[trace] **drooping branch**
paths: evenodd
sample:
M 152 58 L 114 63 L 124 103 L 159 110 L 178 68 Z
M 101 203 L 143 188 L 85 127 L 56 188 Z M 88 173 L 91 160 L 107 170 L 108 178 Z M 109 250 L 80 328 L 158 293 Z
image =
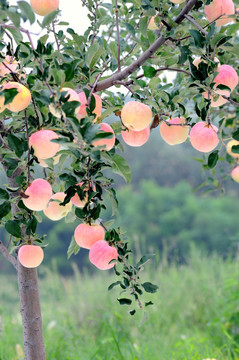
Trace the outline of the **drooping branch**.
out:
M 0 254 L 1 252 L 3 256 L 13 265 L 16 270 L 18 269 L 17 266 L 17 261 L 15 257 L 10 254 L 8 250 L 0 240 Z
M 167 41 L 167 38 L 166 38 L 161 35 L 160 35 L 158 39 L 135 61 L 133 63 L 123 70 L 119 72 L 118 71 L 108 78 L 99 82 L 95 88 L 95 91 L 99 91 L 104 90 L 112 86 L 115 82 L 116 81 L 120 81 L 125 79 L 131 74 L 134 72 L 140 67 Z M 187 14 L 194 6 L 199 0 L 189 0 L 185 7 L 184 8 L 178 16 L 176 17 L 175 22 L 176 24 L 180 24 L 184 19 L 185 14 Z

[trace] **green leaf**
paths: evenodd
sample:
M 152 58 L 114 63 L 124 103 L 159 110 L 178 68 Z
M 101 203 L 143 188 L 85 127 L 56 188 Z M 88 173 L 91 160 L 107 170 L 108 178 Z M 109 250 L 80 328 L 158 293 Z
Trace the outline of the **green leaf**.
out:
M 37 220 L 35 216 L 33 216 L 28 223 L 26 229 L 26 234 L 28 235 L 35 234 L 37 226 Z
M 93 68 L 96 63 L 101 56 L 105 53 L 105 49 L 99 45 L 100 44 L 95 42 L 93 45 L 88 48 L 86 59 L 86 63 L 90 65 L 88 66 L 91 68 Z
M 218 161 L 219 157 L 218 155 L 219 151 L 217 150 L 215 151 L 214 151 L 209 155 L 208 160 L 208 167 L 212 169 L 213 168 L 215 167 Z
M 239 140 L 239 129 L 237 129 L 232 135 L 233 139 L 237 140 L 238 142 Z
M 151 301 L 147 301 L 149 302 L 145 302 L 145 307 L 152 305 L 153 305 L 153 302 Z
M 239 154 L 239 145 L 233 145 L 231 150 L 232 150 L 233 153 L 238 154 Z
M 8 200 L 9 199 L 9 195 L 7 191 L 3 189 L 0 188 L 0 199 Z
M 21 157 L 25 150 L 24 148 L 24 144 L 19 138 L 12 134 L 9 134 L 7 137 L 9 148 L 10 146 L 11 150 L 15 152 L 17 156 L 17 157 Z
M 43 28 L 47 26 L 53 21 L 57 14 L 58 14 L 59 10 L 55 10 L 57 11 L 54 11 L 45 16 L 41 25 L 42 27 Z
M 116 42 L 114 41 L 115 42 L 111 42 L 109 45 L 109 47 L 114 58 L 117 60 L 118 54 L 118 47 Z
M 21 236 L 21 229 L 18 223 L 18 221 L 14 220 L 10 220 L 6 222 L 5 227 L 6 231 L 12 235 L 17 238 L 20 238 Z
M 136 265 L 136 267 L 137 269 L 147 262 L 148 261 L 155 255 L 153 254 L 147 254 L 145 255 L 140 259 Z
M 116 192 L 115 189 L 111 188 L 106 189 L 108 188 L 105 189 L 108 194 L 110 198 L 112 209 L 112 215 L 113 217 L 116 213 L 118 208 L 118 201 L 116 196 Z
M 113 283 L 108 287 L 108 291 L 112 290 L 114 287 L 121 284 L 121 281 L 117 281 Z
M 189 31 L 193 38 L 194 39 L 194 43 L 197 48 L 202 48 L 205 42 L 205 37 L 197 30 L 191 30 L 193 29 L 189 30 Z
M 119 298 L 121 299 L 116 299 L 119 301 L 120 305 L 130 305 L 132 302 L 132 300 L 127 298 Z
M 142 66 L 144 72 L 144 76 L 148 78 L 152 78 L 156 76 L 155 75 L 157 74 L 157 72 L 154 67 L 150 66 Z
M 21 32 L 15 29 L 8 29 L 8 30 L 12 35 L 17 44 L 19 44 L 22 40 L 23 42 L 23 37 Z
M 32 8 L 28 2 L 24 1 L 18 1 L 17 4 L 19 8 L 20 8 L 22 12 L 29 20 L 32 25 L 35 21 L 35 14 L 32 9 Z
M 142 284 L 142 286 L 146 292 L 150 293 L 154 293 L 157 292 L 158 286 L 153 284 L 150 282 L 146 282 Z
M 6 89 L 1 92 L 0 91 L 0 95 L 3 95 L 5 99 L 4 104 L 5 105 L 9 104 L 10 103 L 11 103 L 14 98 L 18 93 L 18 90 L 15 88 L 11 88 L 13 89 Z
M 0 204 L 0 219 L 1 219 L 7 215 L 11 210 L 11 206 L 10 202 L 6 201 L 4 203 Z
M 73 253 L 75 255 L 79 252 L 80 248 L 76 242 L 75 241 L 74 237 L 72 237 L 72 239 L 68 248 L 67 253 L 67 257 L 68 261 L 69 259 Z
M 128 164 L 125 159 L 121 156 L 117 154 L 116 154 L 112 157 L 113 163 L 112 167 L 111 165 L 111 170 L 115 173 L 122 176 L 128 184 L 130 182 L 132 177 L 130 168 Z

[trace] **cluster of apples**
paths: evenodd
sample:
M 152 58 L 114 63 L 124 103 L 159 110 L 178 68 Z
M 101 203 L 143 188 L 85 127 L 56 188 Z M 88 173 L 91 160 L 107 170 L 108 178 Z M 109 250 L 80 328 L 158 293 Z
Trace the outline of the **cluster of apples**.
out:
M 217 74 L 214 80 L 213 94 L 207 93 L 209 92 L 204 92 L 203 95 L 206 99 L 210 99 L 211 101 L 211 105 L 212 107 L 216 107 L 224 105 L 227 101 L 228 100 L 222 96 L 224 96 L 229 97 L 231 93 L 236 87 L 237 86 L 239 81 L 237 72 L 235 70 L 232 66 L 224 64 L 225 65 L 221 65 L 218 59 L 214 57 L 214 62 L 218 65 L 216 69 Z M 200 63 L 205 62 L 201 57 L 197 58 L 193 61 L 194 67 L 195 65 L 198 69 Z M 228 87 L 231 91 L 218 89 L 218 85 L 223 85 Z
M 222 26 L 232 21 L 233 20 L 230 16 L 234 15 L 235 13 L 235 7 L 233 1 L 234 0 L 213 0 L 209 5 L 205 5 L 205 14 L 209 22 L 214 22 L 212 21 L 216 20 L 216 23 L 215 23 L 217 27 Z M 155 22 L 155 16 L 152 16 L 148 24 L 148 29 L 153 30 L 157 30 L 158 26 Z M 187 1 L 185 0 L 170 0 L 172 3 L 177 4 L 181 4 Z
M 66 195 L 62 192 L 59 192 L 52 195 L 52 188 L 48 181 L 39 178 L 34 180 L 26 190 L 22 199 L 23 203 L 28 209 L 38 211 L 43 211 L 47 217 L 54 221 L 60 220 L 70 212 L 73 204 L 78 207 L 83 207 L 87 200 L 81 200 L 76 193 L 69 203 L 63 206 L 59 204 L 64 201 Z M 75 240 L 79 246 L 90 250 L 89 255 L 89 259 L 95 266 L 101 270 L 106 270 L 111 268 L 115 265 L 111 260 L 117 260 L 118 256 L 117 249 L 104 240 L 104 229 L 100 225 L 94 224 L 81 224 L 77 226 L 74 234 Z M 43 250 L 37 246 L 33 245 L 23 245 L 20 249 L 18 255 L 19 260 L 22 265 L 28 268 L 39 266 L 43 259 Z M 83 189 L 87 192 L 87 187 Z M 82 186 L 81 182 L 78 186 Z

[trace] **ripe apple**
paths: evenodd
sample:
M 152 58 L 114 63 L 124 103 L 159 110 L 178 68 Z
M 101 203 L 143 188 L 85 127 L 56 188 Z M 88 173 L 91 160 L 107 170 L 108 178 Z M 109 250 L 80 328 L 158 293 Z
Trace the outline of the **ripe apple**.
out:
M 34 150 L 34 154 L 37 158 L 42 160 L 51 158 L 55 156 L 56 154 L 60 149 L 60 144 L 55 143 L 50 140 L 58 139 L 59 137 L 54 131 L 46 129 L 42 129 L 32 134 L 29 139 L 29 146 L 33 148 Z
M 91 263 L 101 270 L 107 270 L 111 268 L 115 265 L 115 261 L 114 263 L 110 263 L 113 259 L 117 260 L 118 258 L 118 253 L 116 248 L 109 245 L 106 241 L 102 240 L 95 242 L 90 249 L 89 255 L 89 259 Z
M 239 166 L 237 166 L 232 170 L 231 175 L 232 179 L 236 182 L 239 183 Z
M 28 209 L 38 211 L 44 210 L 47 206 L 47 205 L 51 198 L 52 194 L 52 187 L 46 180 L 38 178 L 40 179 L 35 179 L 26 190 L 25 195 L 29 196 L 26 198 L 22 198 L 22 200 L 24 204 Z
M 227 16 L 235 14 L 235 8 L 234 4 L 232 0 L 213 0 L 210 4 L 205 6 L 205 13 L 207 18 L 210 23 L 219 17 L 220 17 L 216 22 L 216 26 L 222 26 L 226 24 L 231 21 L 233 19 Z
M 52 12 L 57 10 L 59 6 L 59 0 L 30 0 L 31 5 L 34 12 L 39 15 L 41 16 L 45 16 Z
M 74 234 L 74 237 L 76 242 L 79 246 L 83 248 L 90 249 L 94 243 L 95 243 L 101 240 L 104 240 L 104 230 L 102 226 L 95 224 L 81 224 L 76 227 Z
M 114 147 L 115 143 L 115 136 L 114 131 L 110 125 L 106 123 L 101 123 L 100 126 L 100 130 L 105 132 L 109 132 L 113 134 L 114 135 L 110 138 L 108 138 L 97 140 L 96 140 L 91 144 L 94 146 L 101 146 L 103 151 L 104 150 L 108 151 L 110 150 Z
M 15 74 L 17 67 L 18 69 L 18 63 L 14 57 L 7 55 L 4 60 L 3 59 L 0 63 L 0 76 L 4 77 L 6 75 L 11 73 L 9 72 L 14 72 Z M 5 63 L 7 66 L 7 67 L 4 65 Z M 12 70 L 9 70 L 10 69 Z
M 44 256 L 44 254 L 42 248 L 38 246 L 34 245 L 24 245 L 22 246 L 21 246 L 18 252 L 18 259 L 22 266 L 26 267 L 27 268 L 34 268 L 38 266 L 42 263 Z
M 186 141 L 188 137 L 190 126 L 168 125 L 164 122 L 162 122 L 160 126 L 160 133 L 165 142 L 169 144 L 169 145 L 173 145 L 180 144 Z M 182 117 L 177 117 L 166 121 L 170 124 L 186 124 L 185 119 Z
M 79 120 L 87 116 L 86 108 L 87 100 L 84 92 L 80 92 L 78 95 L 78 100 L 79 100 L 81 104 L 78 112 L 76 115 L 76 116 L 78 119 Z M 101 116 L 102 108 L 102 101 L 99 95 L 95 94 L 92 94 L 93 97 L 94 95 L 95 101 L 95 109 L 93 110 L 93 114 L 96 114 L 96 120 Z
M 146 128 L 140 131 L 135 131 L 127 129 L 122 131 L 121 134 L 124 141 L 127 145 L 134 147 L 139 147 L 143 145 L 148 141 L 150 134 L 150 128 L 148 125 Z
M 63 192 L 58 192 L 52 196 L 50 201 L 47 207 L 43 210 L 45 215 L 50 219 L 54 221 L 57 221 L 63 218 L 70 212 L 72 207 L 72 203 L 70 202 L 65 205 L 66 206 L 61 206 L 60 203 L 63 202 L 66 196 L 67 195 Z
M 215 126 L 211 124 L 210 125 L 205 122 L 202 121 L 197 123 L 192 127 L 190 134 L 190 140 L 193 147 L 197 150 L 201 152 L 209 152 L 215 149 L 219 142 L 219 140 L 217 134 L 218 128 Z
M 134 131 L 139 131 L 145 129 L 150 123 L 152 119 L 152 112 L 150 107 L 149 106 L 137 101 L 130 101 L 124 105 L 122 109 L 121 114 L 122 121 L 126 128 L 127 128 Z
M 4 85 L 2 90 L 11 89 L 15 88 L 16 90 L 17 88 L 18 94 L 13 98 L 12 102 L 4 106 L 7 108 L 7 109 L 13 112 L 18 112 L 23 110 L 26 108 L 27 108 L 31 101 L 31 94 L 29 90 L 23 85 L 17 82 L 9 82 Z
M 232 152 L 232 146 L 237 146 L 239 145 L 239 141 L 235 140 L 230 140 L 227 144 L 227 145 L 226 149 L 229 155 L 235 158 L 239 158 L 239 154 Z

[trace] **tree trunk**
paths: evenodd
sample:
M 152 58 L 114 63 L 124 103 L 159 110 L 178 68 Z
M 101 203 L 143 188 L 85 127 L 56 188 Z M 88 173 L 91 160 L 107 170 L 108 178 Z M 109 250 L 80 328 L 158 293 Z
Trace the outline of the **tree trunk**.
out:
M 46 360 L 45 348 L 44 344 L 41 313 L 39 292 L 38 285 L 38 281 L 37 272 L 36 268 L 30 269 L 24 267 L 18 262 L 18 282 L 20 298 L 20 306 L 22 319 L 24 344 L 25 360 Z

